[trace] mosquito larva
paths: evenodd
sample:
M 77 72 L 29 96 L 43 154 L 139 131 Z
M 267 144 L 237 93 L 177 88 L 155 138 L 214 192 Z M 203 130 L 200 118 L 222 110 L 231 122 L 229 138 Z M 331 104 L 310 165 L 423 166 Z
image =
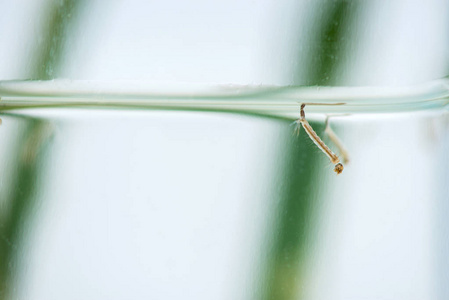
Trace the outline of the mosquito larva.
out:
M 301 103 L 300 112 L 300 118 L 296 120 L 298 131 L 300 123 L 304 129 L 309 136 L 312 140 L 317 146 L 329 159 L 334 165 L 334 171 L 338 174 L 342 173 L 343 169 L 343 166 L 338 156 L 330 150 L 330 148 L 322 141 L 305 118 L 305 114 L 304 109 L 307 103 Z M 340 105 L 344 103 L 338 103 L 336 104 L 315 104 L 318 105 Z M 310 105 L 315 105 L 314 103 Z
M 332 129 L 329 124 L 329 116 L 327 116 L 325 122 L 325 129 L 324 131 L 329 138 L 332 142 L 338 149 L 339 154 L 340 153 L 343 163 L 346 164 L 349 162 L 349 154 L 342 142 L 338 137 L 334 131 Z

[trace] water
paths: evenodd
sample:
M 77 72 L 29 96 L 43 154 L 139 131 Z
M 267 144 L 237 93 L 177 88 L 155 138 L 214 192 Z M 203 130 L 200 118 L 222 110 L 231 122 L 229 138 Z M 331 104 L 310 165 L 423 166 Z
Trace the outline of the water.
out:
M 317 88 L 185 87 L 174 93 L 141 86 L 117 87 L 65 82 L 4 82 L 0 84 L 2 103 L 0 134 L 0 299 L 122 299 L 126 298 L 187 299 L 445 299 L 449 296 L 448 231 L 449 198 L 448 179 L 449 122 L 445 80 L 424 86 L 400 90 Z M 333 151 L 339 150 L 323 133 L 326 114 L 333 113 L 329 123 L 348 150 L 350 159 L 342 174 L 337 176 L 325 155 L 319 151 L 303 130 L 296 137 L 290 124 L 298 115 L 298 102 L 334 102 L 347 102 L 343 106 L 306 106 L 306 118 Z

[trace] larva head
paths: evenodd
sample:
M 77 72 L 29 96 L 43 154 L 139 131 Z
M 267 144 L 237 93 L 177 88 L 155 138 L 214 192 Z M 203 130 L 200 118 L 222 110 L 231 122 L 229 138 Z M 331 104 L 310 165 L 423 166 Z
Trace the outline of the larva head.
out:
M 341 174 L 343 170 L 344 169 L 342 164 L 341 163 L 337 163 L 335 166 L 334 170 L 337 174 Z

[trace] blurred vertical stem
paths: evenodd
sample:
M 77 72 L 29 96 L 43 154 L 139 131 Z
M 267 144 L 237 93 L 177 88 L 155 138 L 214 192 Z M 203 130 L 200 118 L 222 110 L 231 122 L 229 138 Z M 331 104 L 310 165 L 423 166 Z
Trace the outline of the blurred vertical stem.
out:
M 318 167 L 321 154 L 310 141 L 303 129 L 299 138 L 290 136 L 296 142 L 286 143 L 285 166 L 280 184 L 282 188 L 279 194 L 280 200 L 275 213 L 276 219 L 271 240 L 271 247 L 265 266 L 265 274 L 262 274 L 261 298 L 265 299 L 282 300 L 299 299 L 303 298 L 303 292 L 304 276 L 302 267 L 306 260 L 305 256 L 308 236 L 312 227 L 312 207 L 316 205 L 318 190 L 322 189 L 319 172 L 322 168 Z M 295 72 L 298 79 L 300 74 L 305 74 L 305 80 L 308 85 L 329 85 L 339 81 L 336 76 L 344 65 L 344 53 L 348 39 L 347 34 L 354 18 L 356 5 L 351 2 L 341 1 L 320 1 L 313 5 L 316 19 L 309 28 L 311 39 L 305 48 L 309 49 L 304 60 L 306 64 L 298 64 L 299 68 Z M 319 124 L 313 124 L 315 130 L 320 128 Z M 320 134 L 321 130 L 316 130 Z
M 347 65 L 349 46 L 353 41 L 353 32 L 352 27 L 357 25 L 356 22 L 362 4 L 357 1 L 350 1 L 339 0 L 335 1 L 317 1 L 314 5 L 315 12 L 314 14 L 315 18 L 308 28 L 311 32 L 306 47 L 305 57 L 301 60 L 306 69 L 297 69 L 296 75 L 305 74 L 305 85 L 318 85 L 323 86 L 344 84 L 343 80 L 338 77 Z M 298 57 L 302 54 L 298 51 Z M 297 75 L 296 80 L 300 81 Z
M 56 78 L 59 74 L 63 65 L 63 61 L 64 43 L 65 43 L 69 27 L 78 20 L 80 8 L 84 5 L 84 0 L 50 0 L 48 3 L 48 8 L 44 12 L 45 18 L 44 27 L 42 31 L 43 40 L 37 45 L 35 52 L 34 66 L 30 68 L 31 73 L 29 77 L 30 79 L 46 80 Z
M 5 202 L 8 204 L 8 212 L 0 221 L 0 299 L 6 299 L 12 287 L 10 280 L 16 271 L 17 254 L 20 250 L 20 239 L 26 231 L 25 227 L 38 192 L 37 182 L 41 177 L 41 168 L 43 164 L 44 152 L 44 147 L 47 145 L 52 132 L 48 123 L 41 120 L 26 118 L 24 131 L 19 138 L 18 148 L 14 151 L 15 155 L 12 160 L 16 166 L 14 174 L 9 174 L 14 177 L 10 181 L 11 186 L 10 191 Z
M 46 145 L 49 138 L 49 125 L 45 122 L 28 118 L 25 121 L 26 125 L 24 133 L 19 137 L 17 155 L 13 162 L 17 163 L 15 176 L 11 181 L 11 190 L 5 202 L 9 205 L 8 213 L 0 221 L 0 300 L 6 298 L 13 287 L 11 281 L 16 266 L 17 254 L 20 248 L 20 239 L 22 235 L 26 231 L 25 227 L 38 192 L 37 179 L 41 177 L 42 162 L 44 157 L 42 147 Z M 41 32 L 42 39 L 36 47 L 34 53 L 35 57 L 32 64 L 29 68 L 30 72 L 27 77 L 31 79 L 46 80 L 57 77 L 61 70 L 63 57 L 63 49 L 69 27 L 77 20 L 79 9 L 85 1 L 82 0 L 49 0 L 47 8 L 38 13 L 44 13 L 44 27 Z
M 271 240 L 271 247 L 266 264 L 266 273 L 263 277 L 265 281 L 262 287 L 262 299 L 298 299 L 298 287 L 301 283 L 300 264 L 303 259 L 306 250 L 305 245 L 308 232 L 313 204 L 313 193 L 317 190 L 316 180 L 319 168 L 318 164 L 319 154 L 312 146 L 306 133 L 302 130 L 299 138 L 291 134 L 287 138 L 291 140 L 287 142 L 284 164 L 283 175 L 277 183 L 280 188 L 278 192 L 279 200 L 275 213 L 275 226 Z

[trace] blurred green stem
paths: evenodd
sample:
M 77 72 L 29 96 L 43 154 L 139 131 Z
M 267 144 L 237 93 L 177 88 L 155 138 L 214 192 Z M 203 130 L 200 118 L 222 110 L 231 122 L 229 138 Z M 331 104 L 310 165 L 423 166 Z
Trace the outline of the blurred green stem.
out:
M 84 3 L 84 0 L 50 0 L 48 3 L 48 8 L 44 12 L 45 18 L 44 27 L 42 31 L 43 40 L 38 43 L 35 52 L 35 57 L 33 62 L 34 66 L 31 66 L 30 70 L 29 79 L 46 80 L 56 78 L 59 74 L 63 65 L 64 44 L 67 39 L 68 30 L 78 19 L 80 9 Z

